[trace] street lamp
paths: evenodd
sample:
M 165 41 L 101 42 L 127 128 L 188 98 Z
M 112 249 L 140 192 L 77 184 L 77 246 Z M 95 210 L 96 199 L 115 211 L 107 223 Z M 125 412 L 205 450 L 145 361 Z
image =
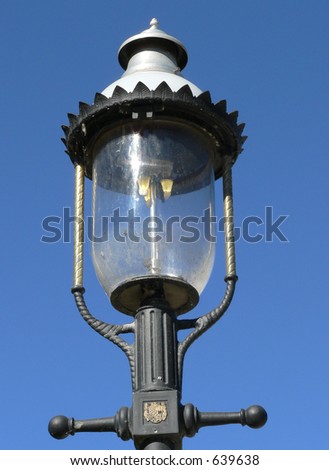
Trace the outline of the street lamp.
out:
M 222 317 L 232 300 L 237 279 L 235 259 L 232 185 L 231 168 L 241 151 L 246 137 L 242 136 L 244 124 L 237 125 L 237 112 L 227 113 L 225 100 L 213 105 L 209 92 L 203 92 L 180 74 L 187 62 L 187 52 L 181 42 L 159 29 L 157 19 L 152 19 L 149 29 L 125 41 L 119 51 L 119 62 L 126 71 L 122 77 L 96 96 L 92 106 L 80 102 L 80 115 L 69 114 L 70 127 L 63 126 L 67 151 L 75 167 L 76 180 L 75 202 L 74 282 L 72 290 L 79 311 L 86 322 L 101 335 L 121 348 L 128 358 L 131 370 L 133 397 L 132 408 L 122 407 L 114 417 L 81 421 L 58 415 L 49 422 L 49 433 L 59 440 L 77 432 L 112 431 L 124 440 L 133 439 L 136 449 L 181 449 L 184 436 L 191 437 L 203 426 L 237 423 L 255 428 L 263 426 L 268 418 L 265 410 L 259 405 L 234 413 L 201 412 L 191 404 L 181 405 L 182 374 L 184 355 L 191 344 Z M 133 321 L 122 325 L 113 325 L 96 319 L 87 308 L 84 299 L 83 272 L 84 206 L 84 177 L 92 179 L 93 234 L 92 255 L 96 274 L 112 304 L 119 311 L 132 317 Z M 223 190 L 226 260 L 226 290 L 221 304 L 209 313 L 193 319 L 182 319 L 178 316 L 193 310 L 210 276 L 214 262 L 215 246 L 212 230 L 214 217 L 214 179 L 223 178 Z M 126 333 L 134 333 L 135 342 L 131 345 L 121 337 Z M 176 338 L 179 330 L 191 330 L 180 343 Z

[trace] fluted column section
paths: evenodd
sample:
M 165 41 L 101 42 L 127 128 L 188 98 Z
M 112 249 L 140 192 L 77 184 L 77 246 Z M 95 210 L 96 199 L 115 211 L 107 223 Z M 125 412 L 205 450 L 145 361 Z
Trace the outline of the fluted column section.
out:
M 177 345 L 176 324 L 171 314 L 161 308 L 149 307 L 144 307 L 138 310 L 135 320 L 135 391 L 145 391 L 158 390 L 177 389 Z

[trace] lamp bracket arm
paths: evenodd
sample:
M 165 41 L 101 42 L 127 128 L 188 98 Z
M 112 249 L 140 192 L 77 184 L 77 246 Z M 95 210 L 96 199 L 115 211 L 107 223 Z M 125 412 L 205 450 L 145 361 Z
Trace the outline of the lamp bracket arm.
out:
M 235 285 L 237 281 L 237 276 L 226 277 L 226 290 L 221 303 L 214 309 L 210 311 L 210 312 L 195 319 L 181 321 L 177 320 L 177 328 L 180 329 L 192 328 L 194 325 L 194 330 L 182 341 L 178 344 L 178 364 L 179 374 L 181 377 L 184 357 L 186 352 L 191 345 L 197 339 L 223 316 L 232 301 L 235 289 Z
M 86 305 L 84 298 L 84 293 L 85 289 L 82 287 L 74 287 L 72 290 L 78 310 L 82 317 L 88 324 L 92 328 L 98 333 L 106 339 L 107 339 L 119 347 L 126 355 L 132 368 L 133 364 L 133 347 L 119 336 L 119 334 L 132 333 L 134 332 L 134 323 L 118 325 L 113 325 L 99 320 L 92 315 Z
M 126 441 L 132 438 L 131 431 L 129 425 L 129 417 L 130 411 L 127 407 L 123 407 L 118 410 L 115 416 L 111 417 L 82 420 L 76 420 L 73 418 L 68 418 L 62 415 L 53 417 L 50 421 L 48 426 L 48 430 L 51 436 L 57 439 L 63 439 L 76 433 L 85 432 L 116 432 L 118 436 L 123 440 Z
M 254 429 L 260 428 L 266 424 L 268 416 L 266 411 L 263 407 L 256 405 L 251 406 L 246 409 L 242 409 L 238 412 L 200 412 L 196 407 L 189 403 L 183 407 L 183 423 L 186 437 L 193 437 L 198 432 L 200 428 L 208 426 L 215 426 L 231 424 L 239 424 L 243 426 L 247 426 Z

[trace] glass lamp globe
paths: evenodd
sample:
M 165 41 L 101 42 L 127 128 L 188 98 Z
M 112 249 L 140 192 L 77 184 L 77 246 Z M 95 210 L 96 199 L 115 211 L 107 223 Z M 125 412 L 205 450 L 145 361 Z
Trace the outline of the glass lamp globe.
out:
M 160 296 L 178 313 L 184 313 L 194 307 L 210 276 L 214 261 L 215 245 L 211 240 L 210 220 L 214 212 L 214 146 L 209 136 L 197 127 L 178 119 L 145 118 L 132 120 L 103 132 L 95 141 L 92 151 L 93 167 L 93 209 L 94 237 L 92 247 L 93 262 L 97 276 L 114 306 L 122 312 L 133 314 L 154 295 Z

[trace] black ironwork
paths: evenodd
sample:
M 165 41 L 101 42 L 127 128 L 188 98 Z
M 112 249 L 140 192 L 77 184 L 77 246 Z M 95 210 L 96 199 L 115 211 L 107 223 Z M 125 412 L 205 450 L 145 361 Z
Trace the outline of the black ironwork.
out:
M 159 435 L 151 437 L 147 434 L 143 439 L 138 441 L 141 446 L 136 449 L 153 450 L 159 450 L 180 449 L 181 442 L 184 437 L 192 437 L 198 432 L 200 428 L 208 426 L 217 426 L 231 424 L 238 424 L 256 429 L 261 427 L 267 422 L 267 414 L 264 408 L 260 406 L 254 405 L 246 409 L 242 409 L 238 412 L 200 412 L 192 404 L 180 405 L 178 412 L 179 420 L 178 427 L 176 422 L 170 424 L 170 430 L 179 430 L 171 435 L 167 432 L 165 436 Z M 123 407 L 113 417 L 83 420 L 77 420 L 63 416 L 55 416 L 49 423 L 48 429 L 50 434 L 57 439 L 62 439 L 80 432 L 115 432 L 122 440 L 126 441 L 134 437 L 133 432 L 134 426 L 132 418 L 134 410 Z M 151 396 L 145 397 L 147 400 L 154 399 L 158 399 L 158 396 Z M 157 426 L 153 423 L 153 429 Z
M 174 93 L 166 82 L 162 82 L 155 90 L 151 90 L 140 81 L 131 93 L 117 85 L 110 99 L 97 92 L 95 96 L 94 104 L 79 103 L 79 115 L 68 114 L 70 126 L 62 126 L 65 136 L 62 140 L 67 148 L 67 152 L 74 164 L 81 164 L 85 167 L 86 176 L 91 179 L 92 173 L 92 144 L 94 137 L 100 130 L 107 129 L 118 124 L 123 124 L 125 120 L 131 120 L 134 113 L 140 120 L 148 113 L 153 113 L 157 118 L 168 117 L 175 119 L 180 119 L 196 125 L 213 137 L 216 143 L 216 160 L 214 164 L 215 177 L 219 178 L 222 174 L 222 161 L 225 155 L 230 154 L 234 163 L 243 149 L 243 144 L 248 137 L 242 135 L 245 124 L 237 124 L 238 112 L 227 113 L 225 99 L 216 104 L 212 104 L 210 92 L 206 91 L 196 98 L 187 84 Z
M 233 296 L 236 279 L 227 279 L 227 289 L 221 305 L 208 314 L 193 320 L 180 320 L 163 299 L 161 292 L 155 292 L 154 297 L 145 300 L 146 305 L 136 311 L 134 324 L 117 326 L 107 324 L 96 319 L 89 312 L 85 304 L 82 290 L 73 290 L 77 305 L 82 316 L 97 332 L 117 345 L 126 353 L 131 366 L 133 390 L 133 402 L 131 408 L 121 407 L 114 417 L 97 419 L 77 420 L 63 416 L 56 416 L 49 422 L 49 432 L 55 439 L 62 439 L 79 432 L 114 432 L 123 440 L 133 439 L 136 449 L 154 450 L 163 449 L 181 449 L 183 437 L 193 437 L 202 427 L 235 423 L 255 428 L 263 426 L 267 419 L 266 411 L 261 407 L 255 405 L 239 412 L 201 412 L 191 404 L 181 405 L 182 382 L 181 377 L 184 354 L 193 341 L 221 317 L 229 305 Z M 135 332 L 135 342 L 133 346 L 126 343 L 119 335 L 127 332 Z M 195 328 L 180 344 L 177 338 L 177 331 L 189 328 Z

